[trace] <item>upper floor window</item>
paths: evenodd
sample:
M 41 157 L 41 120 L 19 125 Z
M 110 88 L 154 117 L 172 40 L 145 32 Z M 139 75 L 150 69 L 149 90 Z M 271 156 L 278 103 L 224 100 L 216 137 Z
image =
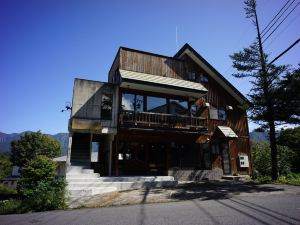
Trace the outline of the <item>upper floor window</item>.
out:
M 224 109 L 219 109 L 218 112 L 218 116 L 219 120 L 226 120 L 226 113 Z
M 165 98 L 159 97 L 147 96 L 147 111 L 150 112 L 163 113 L 167 113 L 167 99 Z
M 188 73 L 188 80 L 195 81 L 196 77 L 196 72 L 194 71 L 192 71 Z
M 125 110 L 134 111 L 134 109 L 135 95 L 133 94 L 123 93 L 122 96 L 122 110 Z
M 204 83 L 207 82 L 208 82 L 208 80 L 207 76 L 202 73 L 201 73 L 199 77 L 199 81 Z
M 123 93 L 122 96 L 122 110 L 135 111 L 143 112 L 144 104 L 144 99 L 142 95 L 138 95 L 126 93 Z
M 102 93 L 101 104 L 101 119 L 107 120 L 111 120 L 112 118 L 112 94 L 110 93 Z
M 213 107 L 212 106 L 209 110 L 210 119 L 222 120 L 226 120 L 226 113 L 224 109 L 218 109 Z
M 169 110 L 170 114 L 177 115 L 188 115 L 188 102 L 185 100 L 170 99 L 169 104 Z

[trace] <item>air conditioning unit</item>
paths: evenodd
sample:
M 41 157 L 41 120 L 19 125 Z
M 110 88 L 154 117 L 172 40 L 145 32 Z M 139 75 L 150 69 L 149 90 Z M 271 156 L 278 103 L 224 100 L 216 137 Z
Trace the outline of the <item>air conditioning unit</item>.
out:
M 240 155 L 239 158 L 240 167 L 243 168 L 248 168 L 249 166 L 249 159 L 247 155 Z

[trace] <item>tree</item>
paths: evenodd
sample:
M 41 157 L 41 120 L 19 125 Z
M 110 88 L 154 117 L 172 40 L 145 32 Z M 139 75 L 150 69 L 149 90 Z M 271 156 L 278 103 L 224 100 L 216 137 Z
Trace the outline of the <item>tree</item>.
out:
M 256 41 L 247 48 L 245 48 L 241 51 L 230 56 L 233 61 L 233 67 L 237 69 L 238 72 L 232 75 L 238 78 L 251 77 L 252 88 L 250 94 L 248 95 L 251 103 L 249 108 L 250 112 L 250 119 L 259 124 L 264 128 L 269 129 L 270 146 L 271 150 L 272 174 L 272 180 L 278 180 L 278 168 L 277 151 L 275 131 L 276 121 L 275 98 L 280 76 L 286 72 L 288 68 L 287 66 L 277 66 L 273 64 L 268 64 L 268 55 L 264 53 L 263 47 L 262 45 L 260 29 L 256 9 L 256 0 L 246 0 L 245 5 L 246 17 L 251 19 L 256 29 L 257 37 Z
M 287 146 L 288 147 L 294 152 L 294 156 L 291 160 L 292 164 L 292 170 L 294 170 L 294 172 L 300 172 L 300 163 L 299 165 L 300 159 L 300 127 L 295 127 L 297 128 L 291 129 L 282 130 L 278 138 L 278 144 Z
M 10 175 L 11 175 L 12 169 L 12 164 L 9 158 L 10 157 L 3 154 L 0 154 L 0 179 L 4 178 Z
M 300 93 L 300 65 L 299 63 L 299 67 L 291 72 L 288 72 L 279 83 L 278 88 L 276 92 L 276 113 L 278 121 L 286 122 L 287 123 L 300 124 L 300 97 L 299 99 Z
M 271 153 L 270 155 L 271 149 L 269 143 L 265 142 L 259 142 L 253 146 L 253 152 L 252 150 L 253 158 L 253 165 L 255 173 L 256 178 L 260 177 L 270 177 L 272 173 Z M 294 156 L 294 155 L 293 151 L 286 146 L 283 146 L 277 145 L 278 151 L 278 170 L 280 175 L 286 175 L 290 173 L 291 171 L 291 162 Z
M 64 179 L 57 176 L 57 164 L 53 160 L 48 158 L 45 156 L 39 156 L 27 162 L 21 173 L 20 179 L 17 185 L 18 193 L 22 199 L 22 203 L 25 208 L 31 210 L 40 211 L 56 209 L 65 207 L 65 190 L 66 184 Z
M 42 155 L 47 157 L 52 158 L 59 156 L 60 152 L 60 143 L 55 140 L 51 138 L 47 135 L 43 134 L 39 131 L 38 132 L 26 133 L 22 136 L 20 140 L 16 141 L 12 141 L 11 146 L 12 154 L 11 159 L 14 165 L 16 165 L 20 167 L 22 167 L 30 160 Z

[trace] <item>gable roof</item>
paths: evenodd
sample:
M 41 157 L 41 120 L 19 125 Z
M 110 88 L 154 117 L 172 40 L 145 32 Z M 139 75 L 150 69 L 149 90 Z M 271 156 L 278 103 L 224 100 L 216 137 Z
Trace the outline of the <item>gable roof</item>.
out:
M 218 83 L 235 98 L 238 102 L 243 103 L 249 103 L 248 99 L 235 88 L 227 79 L 223 76 L 210 64 L 197 52 L 188 44 L 186 43 L 174 56 L 174 58 L 180 58 L 185 54 L 186 54 L 191 58 L 203 69 Z

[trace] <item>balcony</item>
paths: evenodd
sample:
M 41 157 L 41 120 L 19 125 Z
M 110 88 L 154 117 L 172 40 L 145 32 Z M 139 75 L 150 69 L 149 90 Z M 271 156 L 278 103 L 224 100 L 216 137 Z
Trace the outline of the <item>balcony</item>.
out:
M 207 131 L 207 119 L 203 117 L 195 117 L 179 115 L 168 114 L 148 112 L 126 111 L 121 111 L 119 118 L 119 124 L 121 128 L 140 128 L 149 129 L 172 130 L 181 130 L 195 132 L 203 131 Z

